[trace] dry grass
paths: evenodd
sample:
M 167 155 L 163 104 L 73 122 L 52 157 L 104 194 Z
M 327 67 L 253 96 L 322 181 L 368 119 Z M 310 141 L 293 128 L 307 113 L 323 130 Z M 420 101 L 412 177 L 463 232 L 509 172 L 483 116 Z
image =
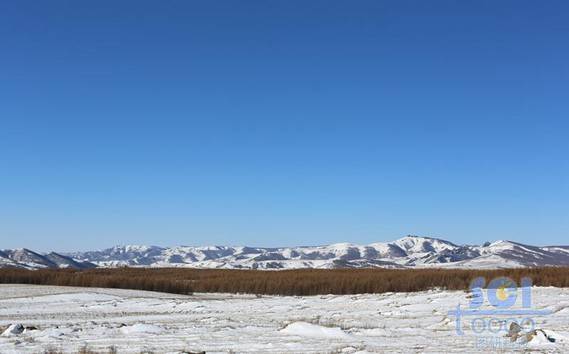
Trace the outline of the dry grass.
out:
M 361 293 L 410 292 L 439 288 L 451 290 L 467 290 L 473 278 L 481 276 L 490 279 L 501 276 L 507 276 L 519 282 L 522 277 L 530 277 L 535 285 L 544 286 L 569 287 L 569 268 L 541 268 L 490 270 L 408 269 L 404 270 L 384 269 L 349 269 L 319 270 L 311 269 L 276 271 L 196 269 L 163 268 L 159 269 L 137 268 L 116 268 L 112 269 L 72 270 L 42 270 L 0 269 L 0 283 L 10 283 L 134 289 L 155 291 L 180 294 L 190 294 L 194 292 L 217 292 L 280 295 L 356 294 Z
M 88 346 L 83 346 L 83 347 L 79 349 L 76 353 L 77 354 L 117 354 L 117 349 L 113 346 L 109 347 L 107 350 L 102 352 L 98 351 L 94 351 L 88 348 Z M 61 350 L 53 348 L 48 348 L 43 351 L 43 354 L 63 354 L 65 353 Z

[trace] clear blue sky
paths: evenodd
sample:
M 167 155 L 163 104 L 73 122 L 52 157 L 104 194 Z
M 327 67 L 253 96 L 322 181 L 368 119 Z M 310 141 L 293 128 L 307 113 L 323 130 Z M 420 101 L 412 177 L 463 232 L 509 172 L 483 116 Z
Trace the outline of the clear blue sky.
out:
M 432 235 L 467 244 L 503 238 L 537 244 L 569 244 L 569 2 L 563 1 L 190 1 L 3 1 L 0 7 L 0 248 L 25 247 L 41 250 L 97 249 L 118 244 L 194 245 L 215 244 L 271 246 L 391 240 L 407 234 Z

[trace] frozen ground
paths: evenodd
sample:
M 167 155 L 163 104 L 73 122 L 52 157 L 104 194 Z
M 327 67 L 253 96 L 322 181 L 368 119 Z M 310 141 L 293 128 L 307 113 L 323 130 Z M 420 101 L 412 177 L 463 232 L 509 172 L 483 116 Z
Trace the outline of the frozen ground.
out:
M 0 337 L 0 353 L 40 353 L 49 348 L 72 352 L 86 345 L 92 350 L 105 350 L 111 345 L 116 347 L 118 353 L 178 353 L 186 351 L 214 353 L 332 353 L 399 352 L 404 353 L 495 352 L 497 344 L 503 351 L 526 350 L 542 352 L 569 352 L 569 344 L 565 338 L 569 338 L 569 289 L 545 288 L 533 288 L 534 308 L 552 310 L 552 315 L 534 317 L 538 328 L 543 328 L 545 332 L 538 332 L 526 345 L 527 337 L 512 344 L 503 332 L 494 334 L 487 331 L 475 335 L 470 326 L 471 319 L 464 319 L 464 336 L 456 335 L 454 318 L 447 314 L 460 303 L 464 307 L 468 306 L 467 294 L 463 292 L 433 291 L 412 293 L 342 296 L 281 297 L 216 294 L 201 294 L 190 296 L 181 296 L 141 291 L 109 289 L 16 285 L 0 285 L 0 325 L 2 332 L 11 324 L 20 324 L 29 328 L 20 333 L 14 325 Z

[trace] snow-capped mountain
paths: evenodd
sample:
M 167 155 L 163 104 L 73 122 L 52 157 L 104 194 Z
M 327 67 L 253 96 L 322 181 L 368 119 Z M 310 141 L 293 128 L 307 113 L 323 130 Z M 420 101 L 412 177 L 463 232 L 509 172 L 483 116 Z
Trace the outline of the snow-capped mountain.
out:
M 569 246 L 557 246 L 537 247 L 509 241 L 499 241 L 482 245 L 457 245 L 445 240 L 430 237 L 408 236 L 392 242 L 382 242 L 363 245 L 340 243 L 322 246 L 279 247 L 275 248 L 214 246 L 195 247 L 191 246 L 160 247 L 154 246 L 118 246 L 100 251 L 78 252 L 63 255 L 55 253 L 43 255 L 25 249 L 0 251 L 0 267 L 46 268 L 88 268 L 93 266 L 106 267 L 128 266 L 151 267 L 225 268 L 230 269 L 282 269 L 305 268 L 358 268 L 373 267 L 396 268 L 432 267 L 453 268 L 498 268 L 548 266 L 569 266 Z
M 67 256 L 53 252 L 46 254 L 40 254 L 25 248 L 20 249 L 6 250 L 0 250 L 0 268 L 21 268 L 30 269 L 53 268 L 62 268 L 83 269 L 94 268 L 96 265 L 86 261 L 79 261 Z

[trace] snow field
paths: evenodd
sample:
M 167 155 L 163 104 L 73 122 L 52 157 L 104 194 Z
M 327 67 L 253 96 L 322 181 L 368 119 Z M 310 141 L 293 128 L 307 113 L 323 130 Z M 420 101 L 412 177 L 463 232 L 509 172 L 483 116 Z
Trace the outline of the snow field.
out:
M 13 325 L 23 324 L 23 331 L 0 336 L 0 353 L 37 353 L 50 348 L 72 353 L 87 344 L 89 349 L 103 351 L 113 345 L 119 353 L 139 353 L 143 351 L 158 353 L 180 353 L 184 351 L 218 353 L 403 353 L 493 352 L 487 348 L 477 347 L 477 336 L 472 332 L 468 318 L 463 323 L 465 336 L 455 334 L 455 320 L 447 314 L 459 303 L 464 307 L 468 306 L 467 294 L 463 292 L 435 290 L 415 293 L 310 296 L 306 297 L 291 297 L 218 294 L 199 294 L 187 296 L 128 290 L 19 285 L 0 285 L 0 329 L 18 332 Z M 536 308 L 550 309 L 554 313 L 535 321 L 545 331 L 536 333 L 527 344 L 505 351 L 569 352 L 569 289 L 547 288 L 534 288 L 533 300 Z M 502 333 L 487 335 L 498 340 L 510 340 Z

